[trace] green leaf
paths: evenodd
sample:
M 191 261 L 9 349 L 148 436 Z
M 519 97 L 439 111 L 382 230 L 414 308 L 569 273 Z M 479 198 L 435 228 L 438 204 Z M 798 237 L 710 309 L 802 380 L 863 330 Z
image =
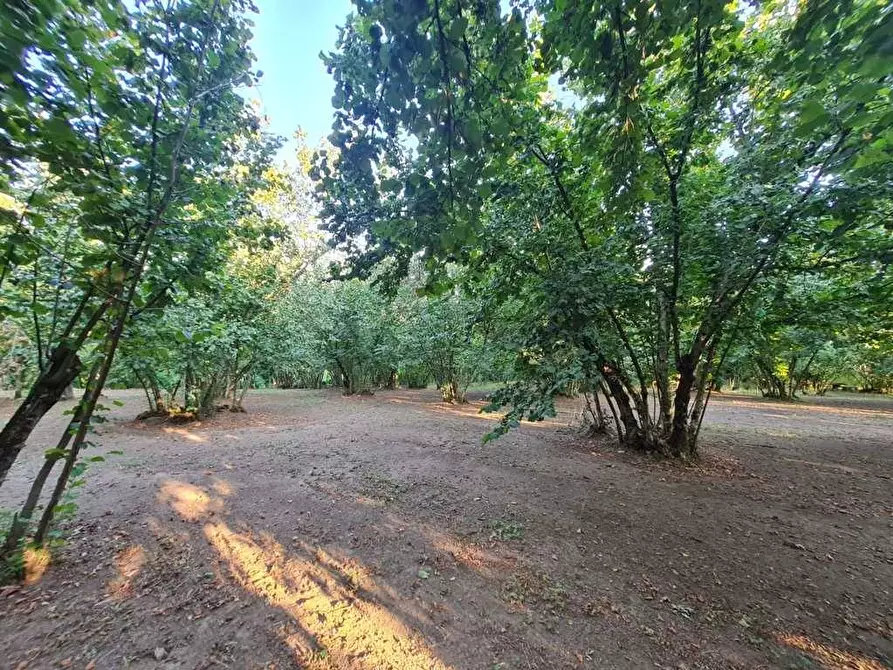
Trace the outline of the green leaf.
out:
M 458 41 L 462 39 L 468 26 L 468 20 L 463 16 L 459 16 L 453 20 L 449 28 L 449 33 L 450 39 Z
M 798 130 L 798 134 L 802 136 L 809 134 L 815 129 L 827 122 L 828 118 L 828 114 L 822 104 L 814 100 L 810 100 L 802 107 L 800 115 Z

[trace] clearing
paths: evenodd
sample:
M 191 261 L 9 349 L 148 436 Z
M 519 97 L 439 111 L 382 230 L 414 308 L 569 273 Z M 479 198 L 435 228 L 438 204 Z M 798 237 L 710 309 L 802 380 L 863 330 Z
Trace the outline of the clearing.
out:
M 486 447 L 479 442 L 493 419 L 477 414 L 481 401 L 462 407 L 443 406 L 434 391 L 398 391 L 348 399 L 329 391 L 259 391 L 247 399 L 248 415 L 221 414 L 201 425 L 138 425 L 129 420 L 142 408 L 136 391 L 108 392 L 126 404 L 112 412 L 92 453 L 125 452 L 90 467 L 56 562 L 29 585 L 0 590 L 0 664 L 9 668 L 233 668 L 434 669 L 671 668 L 675 670 L 754 668 L 881 670 L 893 662 L 893 402 L 856 397 L 786 405 L 738 396 L 715 396 L 704 426 L 702 468 L 686 469 L 617 451 L 610 440 L 586 440 L 567 426 L 573 411 L 570 401 L 557 421 L 523 427 Z M 39 427 L 0 493 L 0 506 L 12 507 L 65 419 L 58 407 Z M 5 399 L 0 411 L 8 418 L 13 404 Z

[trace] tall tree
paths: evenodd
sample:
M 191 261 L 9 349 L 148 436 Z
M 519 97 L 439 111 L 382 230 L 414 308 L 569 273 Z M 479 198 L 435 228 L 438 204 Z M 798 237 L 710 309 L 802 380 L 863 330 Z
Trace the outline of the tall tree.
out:
M 831 246 L 878 222 L 870 216 L 873 198 L 889 198 L 891 137 L 889 9 L 872 2 L 737 5 L 713 0 L 662 3 L 559 0 L 520 3 L 504 16 L 496 0 L 357 1 L 335 51 L 325 59 L 336 80 L 336 121 L 331 139 L 339 153 L 321 156 L 317 166 L 329 228 L 360 274 L 381 257 L 393 255 L 404 269 L 414 251 L 423 251 L 435 288 L 443 288 L 445 262 L 457 261 L 504 298 L 521 298 L 538 315 L 519 354 L 545 356 L 557 344 L 574 349 L 573 365 L 561 372 L 587 378 L 605 390 L 624 444 L 683 457 L 693 456 L 707 392 L 746 296 L 765 278 L 783 273 L 786 261 L 828 243 L 826 228 L 845 213 L 847 223 Z M 567 382 L 533 383 L 496 398 L 512 404 L 511 418 Z
M 82 367 L 81 357 L 90 360 L 84 393 L 55 449 L 51 450 L 7 539 L 6 552 L 14 552 L 56 461 L 63 465 L 35 534 L 35 541 L 43 542 L 56 507 L 88 437 L 93 416 L 123 333 L 134 311 L 144 309 L 169 290 L 171 276 L 183 271 L 183 240 L 200 238 L 209 248 L 226 235 L 227 211 L 237 215 L 245 195 L 221 179 L 238 152 L 240 133 L 257 131 L 257 120 L 234 88 L 253 81 L 249 23 L 245 15 L 251 3 L 240 0 L 194 0 L 170 3 L 155 0 L 139 3 L 131 12 L 121 3 L 64 2 L 31 26 L 35 39 L 23 48 L 14 75 L 13 114 L 5 118 L 5 132 L 17 156 L 11 167 L 12 184 L 29 172 L 49 175 L 15 216 L 3 216 L 5 248 L 18 250 L 5 256 L 4 276 L 21 275 L 23 268 L 51 260 L 67 269 L 68 281 L 57 283 L 69 308 L 54 321 L 49 337 L 37 339 L 41 371 L 23 403 L 0 433 L 0 483 L 34 427 Z M 61 254 L 44 233 L 43 206 L 70 198 L 74 209 L 67 220 L 76 253 Z M 34 295 L 40 295 L 42 276 L 36 270 L 30 280 Z
M 256 123 L 233 88 L 239 83 L 251 81 L 251 56 L 246 45 L 250 32 L 243 12 L 251 5 L 241 0 L 199 0 L 175 3 L 143 2 L 131 13 L 120 2 L 61 2 L 44 12 L 20 13 L 4 7 L 4 33 L 24 22 L 19 59 L 10 65 L 12 82 L 3 86 L 5 150 L 12 159 L 6 165 L 12 189 L 19 192 L 27 178 L 29 194 L 17 211 L 5 211 L 2 221 L 5 253 L 1 273 L 21 287 L 31 285 L 33 321 L 40 373 L 26 398 L 0 434 L 0 483 L 35 425 L 82 369 L 81 354 L 92 337 L 121 331 L 133 304 L 139 305 L 145 269 L 166 266 L 176 273 L 179 240 L 191 235 L 219 236 L 220 217 L 202 218 L 203 208 L 231 209 L 227 193 L 213 179 L 226 165 L 234 132 Z M 49 330 L 42 329 L 38 295 L 58 295 Z M 65 201 L 70 209 L 48 226 L 47 211 Z M 58 274 L 52 290 L 45 287 L 47 266 Z M 116 336 L 105 348 L 110 361 L 118 344 Z M 102 373 L 97 373 L 90 395 L 98 394 Z

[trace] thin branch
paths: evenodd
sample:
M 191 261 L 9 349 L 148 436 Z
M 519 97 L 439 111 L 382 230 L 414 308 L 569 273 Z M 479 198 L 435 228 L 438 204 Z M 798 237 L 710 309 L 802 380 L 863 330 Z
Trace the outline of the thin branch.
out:
M 677 180 L 682 176 L 689 151 L 691 147 L 695 129 L 705 81 L 705 68 L 704 59 L 709 41 L 709 27 L 706 33 L 702 35 L 701 20 L 701 1 L 698 0 L 695 21 L 695 37 L 694 41 L 695 71 L 691 101 L 691 106 L 688 113 L 689 119 L 684 137 L 680 146 L 680 152 L 675 172 L 675 176 Z
M 748 276 L 744 284 L 740 289 L 727 303 L 720 313 L 719 320 L 723 319 L 731 310 L 735 308 L 755 280 L 774 260 L 774 256 L 780 242 L 790 229 L 800 208 L 814 192 L 818 185 L 833 157 L 839 152 L 850 133 L 851 129 L 845 129 L 841 134 L 813 176 L 809 184 L 799 198 L 789 209 L 784 223 L 781 228 L 775 235 L 773 241 L 769 244 L 762 258 Z M 729 292 L 727 290 L 714 305 L 720 303 L 728 298 Z
M 38 300 L 38 292 L 37 288 L 39 275 L 39 262 L 35 258 L 34 265 L 34 273 L 32 287 L 32 297 L 31 310 L 35 334 L 35 342 L 37 350 L 37 361 L 40 372 L 43 373 L 45 369 L 44 362 L 44 353 L 41 335 L 41 329 L 36 309 Z
M 170 23 L 170 11 L 171 5 L 169 4 L 165 14 L 165 47 L 159 67 L 158 77 L 150 132 L 152 139 L 149 159 L 148 163 L 150 171 L 146 194 L 146 205 L 147 217 L 152 208 L 152 202 L 158 170 L 156 165 L 159 139 L 158 127 L 160 119 L 161 107 L 163 100 L 162 88 L 165 80 L 165 72 L 168 62 L 168 55 L 171 46 Z
M 87 94 L 87 100 L 88 110 L 93 128 L 96 147 L 102 163 L 104 171 L 109 180 L 112 180 L 110 166 L 103 148 L 103 142 L 101 130 L 97 117 L 93 102 L 93 94 L 90 82 L 89 77 L 85 75 L 85 79 Z
M 445 90 L 447 98 L 447 146 L 448 158 L 447 167 L 450 191 L 450 209 L 453 214 L 455 202 L 455 193 L 452 166 L 452 152 L 454 125 L 453 100 L 450 78 L 450 73 L 446 51 L 446 39 L 440 13 L 440 0 L 435 0 L 435 18 L 438 34 L 438 47 L 443 73 Z
M 557 169 L 548 158 L 542 148 L 537 145 L 530 145 L 531 154 L 541 162 L 548 170 L 561 197 L 566 216 L 568 217 L 575 229 L 580 244 L 583 251 L 588 251 L 589 247 L 586 238 L 582 225 L 574 210 L 572 202 Z
M 631 342 L 624 329 L 618 319 L 613 309 L 607 308 L 607 312 L 612 323 L 617 331 L 634 367 L 640 386 L 640 395 L 643 405 L 647 405 L 647 387 L 644 374 L 632 347 Z
M 60 342 L 64 342 L 70 335 L 74 327 L 79 320 L 83 312 L 93 295 L 94 288 L 91 285 L 88 290 L 83 295 L 73 315 L 69 319 L 67 326 L 60 336 Z
M 57 275 L 54 300 L 52 312 L 51 327 L 48 339 L 48 345 L 54 341 L 55 333 L 58 323 L 58 315 L 62 289 L 64 281 L 64 272 L 65 266 L 64 262 L 67 257 L 70 241 L 74 227 L 74 222 L 69 224 L 63 246 L 62 255 L 63 262 L 60 264 L 59 271 Z
M 95 282 L 93 276 L 85 272 L 84 269 L 76 265 L 62 257 L 49 247 L 44 245 L 35 234 L 17 222 L 13 222 L 20 233 L 30 238 L 31 242 L 39 249 L 58 262 L 66 266 L 88 282 L 91 286 L 95 286 Z M 112 295 L 97 287 L 96 290 L 110 298 L 115 299 Z

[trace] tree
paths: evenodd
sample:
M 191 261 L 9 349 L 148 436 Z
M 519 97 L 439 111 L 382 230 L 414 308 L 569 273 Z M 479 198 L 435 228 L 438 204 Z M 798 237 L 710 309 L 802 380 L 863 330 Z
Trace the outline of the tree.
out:
M 410 370 L 422 367 L 426 372 L 425 378 L 432 377 L 445 403 L 464 403 L 467 389 L 472 382 L 480 380 L 486 373 L 490 356 L 484 345 L 483 337 L 477 330 L 475 320 L 478 316 L 473 301 L 457 293 L 431 297 L 416 297 L 408 309 L 409 317 L 404 325 L 402 343 L 404 358 Z
M 240 212 L 244 194 L 221 178 L 238 151 L 238 134 L 257 129 L 257 120 L 234 90 L 239 82 L 252 82 L 247 3 L 240 0 L 195 0 L 176 3 L 147 2 L 130 11 L 118 2 L 64 2 L 32 21 L 29 14 L 4 9 L 3 21 L 30 21 L 23 34 L 27 39 L 2 100 L 9 114 L 4 118 L 12 188 L 29 175 L 50 175 L 35 187 L 19 213 L 4 214 L 5 277 L 14 276 L 48 258 L 69 269 L 70 282 L 59 284 L 69 307 L 58 319 L 59 324 L 37 348 L 42 369 L 24 402 L 0 434 L 0 482 L 15 459 L 33 427 L 82 368 L 88 369 L 84 392 L 69 425 L 45 463 L 8 538 L 7 551 L 14 551 L 36 506 L 42 486 L 59 459 L 64 465 L 35 533 L 35 542 L 43 542 L 53 513 L 90 431 L 91 421 L 126 326 L 134 314 L 149 308 L 169 292 L 172 278 L 183 272 L 182 241 L 195 239 L 212 248 L 225 234 L 227 222 Z M 70 203 L 73 211 L 70 236 L 60 235 L 42 213 L 48 207 Z M 39 316 L 40 276 L 35 270 L 32 280 L 32 311 Z M 71 239 L 75 255 L 59 253 L 57 239 Z
M 388 379 L 394 366 L 392 344 L 392 326 L 387 299 L 368 283 L 356 279 L 342 282 L 321 282 L 311 276 L 295 284 L 288 299 L 290 303 L 291 336 L 295 338 L 302 350 L 312 354 L 306 358 L 312 360 L 313 352 L 320 352 L 327 368 L 331 370 L 346 395 L 369 392 L 383 379 Z
M 320 155 L 316 166 L 328 229 L 361 275 L 382 257 L 393 257 L 404 271 L 414 250 L 424 252 L 432 290 L 447 290 L 446 263 L 457 262 L 505 299 L 518 298 L 536 314 L 520 357 L 561 347 L 561 384 L 531 381 L 498 398 L 520 407 L 544 403 L 573 376 L 604 388 L 622 444 L 686 458 L 696 456 L 698 430 L 716 371 L 751 292 L 764 281 L 782 277 L 790 260 L 812 260 L 877 226 L 873 201 L 889 202 L 890 142 L 889 72 L 893 55 L 885 35 L 887 12 L 870 2 L 786 4 L 768 2 L 751 11 L 707 0 L 670 4 L 541 0 L 501 16 L 498 1 L 422 0 L 409 4 L 360 2 L 326 61 L 336 81 L 336 119 L 331 140 L 339 153 Z

